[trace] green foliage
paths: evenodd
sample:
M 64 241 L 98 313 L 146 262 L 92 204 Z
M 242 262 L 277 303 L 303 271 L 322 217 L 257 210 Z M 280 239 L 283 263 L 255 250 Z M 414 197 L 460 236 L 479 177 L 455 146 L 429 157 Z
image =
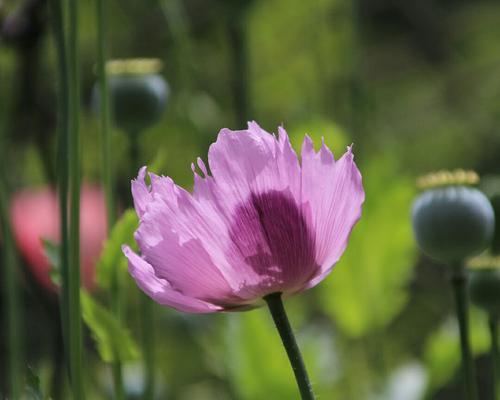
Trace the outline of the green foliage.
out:
M 400 175 L 397 170 L 397 164 L 389 158 L 378 158 L 367 163 L 361 168 L 366 195 L 362 218 L 354 229 L 345 253 L 329 277 L 320 286 L 320 294 L 324 308 L 336 321 L 344 333 L 351 337 L 359 337 L 367 334 L 374 329 L 382 329 L 402 309 L 408 298 L 406 287 L 414 262 L 414 247 L 409 218 L 409 211 L 414 192 L 412 180 Z
M 137 229 L 138 223 L 137 215 L 133 209 L 129 209 L 124 212 L 122 216 L 113 228 L 109 238 L 105 243 L 99 260 L 97 264 L 97 281 L 100 288 L 105 289 L 110 289 L 113 274 L 116 268 L 120 280 L 126 275 L 127 267 L 127 261 L 122 252 L 121 247 L 125 243 L 132 247 L 136 246 L 133 236 L 134 231 Z
M 27 399 L 32 400 L 43 400 L 46 398 L 43 394 L 39 377 L 30 366 L 27 371 L 26 388 L 26 393 Z
M 138 346 L 127 329 L 121 325 L 119 321 L 106 309 L 97 303 L 88 293 L 81 291 L 81 300 L 82 316 L 84 321 L 89 328 L 92 336 L 96 342 L 98 351 L 100 356 L 103 361 L 108 362 L 119 361 L 123 362 L 135 360 L 139 358 L 140 354 Z

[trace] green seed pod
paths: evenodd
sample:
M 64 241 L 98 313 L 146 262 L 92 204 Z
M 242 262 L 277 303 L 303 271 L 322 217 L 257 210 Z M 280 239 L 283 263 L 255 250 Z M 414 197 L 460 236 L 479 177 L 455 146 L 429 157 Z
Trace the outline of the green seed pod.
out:
M 133 59 L 129 60 L 117 60 L 108 62 L 106 68 L 109 78 L 110 106 L 113 119 L 117 127 L 129 133 L 138 133 L 151 126 L 159 120 L 164 110 L 169 93 L 169 88 L 163 77 L 158 73 L 161 68 L 161 61 L 153 59 Z M 98 104 L 100 99 L 96 98 Z
M 417 197 L 413 205 L 412 216 L 414 233 L 418 244 L 423 252 L 437 260 L 448 263 L 457 263 L 477 254 L 484 250 L 491 242 L 494 230 L 494 211 L 487 197 L 477 189 L 458 184 L 462 180 L 448 179 L 449 186 L 439 186 L 439 179 L 436 187 L 430 188 Z
M 492 316 L 498 318 L 500 317 L 500 268 L 497 266 L 493 267 L 473 268 L 469 270 L 469 290 L 471 299 L 474 304 L 482 309 Z

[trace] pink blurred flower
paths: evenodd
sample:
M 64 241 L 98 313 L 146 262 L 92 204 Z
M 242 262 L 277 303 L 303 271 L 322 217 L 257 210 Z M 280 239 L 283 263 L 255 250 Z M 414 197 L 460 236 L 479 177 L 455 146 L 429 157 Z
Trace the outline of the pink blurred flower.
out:
M 15 194 L 12 199 L 11 210 L 13 229 L 15 239 L 33 274 L 39 283 L 47 289 L 55 291 L 56 287 L 52 282 L 49 274 L 51 267 L 43 247 L 42 239 L 47 239 L 56 243 L 60 241 L 59 226 L 59 211 L 57 193 L 50 188 L 45 187 L 37 190 L 25 189 Z M 83 184 L 81 193 L 80 228 L 81 236 L 80 240 L 81 252 L 81 272 L 82 286 L 88 289 L 94 288 L 95 264 L 99 257 L 102 246 L 106 236 L 106 214 L 104 196 L 102 192 L 98 187 Z
M 141 289 L 158 303 L 186 312 L 205 313 L 252 308 L 264 304 L 263 297 L 274 292 L 290 295 L 311 288 L 325 278 L 344 251 L 352 228 L 360 217 L 364 194 L 360 173 L 354 162 L 351 148 L 337 161 L 324 143 L 317 154 L 310 138 L 306 136 L 302 144 L 301 165 L 284 129 L 279 127 L 278 139 L 262 129 L 253 121 L 245 131 L 220 130 L 216 143 L 210 147 L 208 157 L 211 176 L 200 157 L 197 162 L 202 175 L 198 174 L 193 164 L 194 190 L 192 194 L 178 186 L 169 178 L 150 173 L 151 186 L 145 183 L 146 167 L 141 168 L 137 179 L 132 182 L 132 190 L 136 211 L 140 218 L 140 225 L 135 234 L 142 256 L 138 255 L 125 245 L 123 250 L 129 262 L 129 271 Z

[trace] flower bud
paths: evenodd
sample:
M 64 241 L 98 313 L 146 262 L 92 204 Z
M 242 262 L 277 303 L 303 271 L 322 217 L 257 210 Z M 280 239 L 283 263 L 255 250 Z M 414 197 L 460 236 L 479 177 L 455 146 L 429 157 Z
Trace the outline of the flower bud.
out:
M 459 262 L 469 257 L 476 255 L 488 247 L 492 239 L 495 221 L 493 208 L 485 195 L 477 189 L 465 186 L 471 180 L 465 171 L 457 171 L 453 173 L 441 173 L 443 179 L 437 178 L 435 174 L 426 181 L 430 182 L 428 189 L 418 196 L 414 203 L 412 212 L 413 228 L 417 243 L 424 253 L 437 260 L 448 263 Z

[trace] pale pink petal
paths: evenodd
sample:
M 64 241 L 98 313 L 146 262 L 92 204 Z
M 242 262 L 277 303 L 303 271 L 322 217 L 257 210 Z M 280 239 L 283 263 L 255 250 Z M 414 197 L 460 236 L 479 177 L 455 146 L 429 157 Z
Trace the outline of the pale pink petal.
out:
M 263 130 L 254 122 L 250 122 L 248 130 L 244 131 L 232 131 L 228 129 L 221 130 L 215 143 L 210 146 L 208 158 L 210 169 L 220 194 L 225 200 L 226 205 L 232 209 L 236 205 L 248 200 L 251 194 L 264 193 L 271 190 L 290 190 L 298 202 L 299 191 L 298 189 L 300 177 L 298 166 L 295 162 L 296 156 L 291 148 L 285 130 L 280 129 L 280 142 L 272 135 Z
M 135 280 L 140 288 L 149 296 L 159 304 L 172 307 L 180 311 L 194 313 L 210 313 L 222 310 L 222 307 L 185 295 L 178 291 L 174 290 L 168 281 L 157 276 L 153 267 L 143 259 L 136 254 L 127 246 L 123 246 L 122 249 L 129 262 L 129 272 Z
M 321 267 L 320 273 L 309 283 L 308 287 L 312 287 L 321 280 L 329 273 L 344 251 L 351 231 L 361 215 L 361 207 L 365 197 L 361 179 L 361 175 L 354 162 L 351 148 L 336 162 L 328 148 L 323 144 L 319 152 L 315 153 L 310 140 L 307 136 L 303 143 L 302 154 L 302 201 L 309 205 L 312 222 L 314 227 L 316 248 L 316 260 Z
M 145 181 L 147 167 L 143 166 L 139 171 L 137 179 L 133 180 L 132 179 L 131 188 L 134 204 L 135 209 L 140 219 L 145 212 L 147 205 L 151 199 L 151 195 L 147 185 Z
M 155 274 L 160 278 L 167 279 L 175 289 L 185 294 L 196 298 L 223 304 L 243 302 L 241 298 L 237 297 L 220 270 L 214 263 L 212 257 L 221 262 L 222 255 L 218 255 L 217 247 L 207 248 L 207 243 L 214 242 L 207 232 L 196 228 L 196 220 L 201 224 L 207 224 L 191 205 L 180 205 L 180 202 L 189 200 L 180 198 L 174 207 L 160 199 L 150 203 L 148 211 L 142 218 L 140 227 L 136 233 L 136 239 L 142 251 L 145 261 L 155 266 Z M 177 218 L 173 215 L 177 208 Z M 183 225 L 189 221 L 191 221 L 191 225 Z M 227 262 L 222 258 L 223 263 Z
M 151 200 L 148 206 L 148 211 L 141 217 L 141 224 L 136 234 L 136 239 L 143 254 L 148 254 L 150 250 L 154 248 L 159 249 L 165 246 L 176 246 L 180 249 L 187 241 L 198 240 L 206 253 L 210 255 L 210 259 L 199 265 L 194 266 L 195 269 L 202 268 L 207 268 L 207 272 L 213 276 L 217 274 L 221 275 L 234 292 L 238 291 L 244 282 L 256 283 L 260 277 L 249 269 L 240 261 L 236 264 L 229 262 L 226 250 L 230 242 L 228 227 L 230 222 L 223 212 L 219 212 L 211 202 L 199 202 L 191 194 L 174 184 L 170 178 L 150 174 L 151 180 Z M 162 243 L 173 240 L 174 236 L 177 244 Z

